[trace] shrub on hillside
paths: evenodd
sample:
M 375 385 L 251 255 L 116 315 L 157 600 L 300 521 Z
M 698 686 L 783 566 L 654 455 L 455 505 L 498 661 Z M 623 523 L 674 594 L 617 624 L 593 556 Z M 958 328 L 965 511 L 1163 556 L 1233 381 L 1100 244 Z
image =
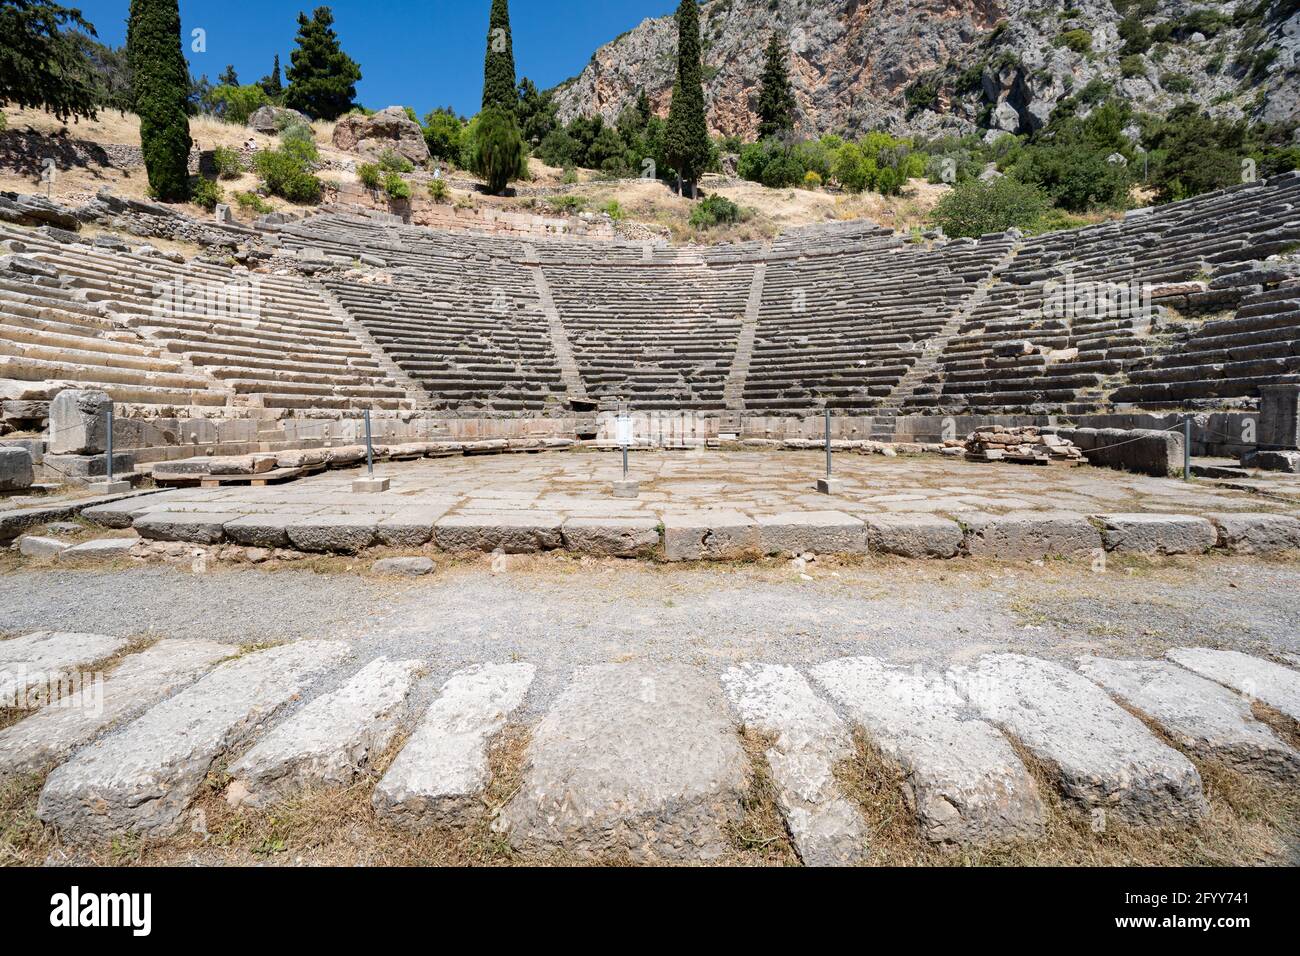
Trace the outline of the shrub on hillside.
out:
M 1092 36 L 1090 32 L 1082 28 L 1066 31 L 1056 37 L 1053 41 L 1053 45 L 1067 48 L 1079 54 L 1086 54 L 1091 52 L 1092 46 Z
M 424 138 L 432 158 L 453 162 L 459 162 L 466 124 L 449 108 L 432 111 L 426 115 L 423 126 Z
M 215 112 L 220 118 L 228 122 L 240 125 L 246 124 L 251 114 L 259 108 L 270 102 L 264 89 L 258 83 L 242 86 L 221 85 L 212 90 L 209 97 Z
M 1095 208 L 1124 208 L 1132 182 L 1126 165 L 1108 160 L 1109 153 L 1104 150 L 1086 149 L 1076 142 L 1027 147 L 1015 167 L 1015 176 L 1042 189 L 1053 203 L 1073 212 L 1082 212 Z
M 242 162 L 238 151 L 231 147 L 219 146 L 213 150 L 213 164 L 219 178 L 230 179 L 239 177 L 243 171 Z
M 449 189 L 445 180 L 440 178 L 430 179 L 427 186 L 429 195 L 435 202 L 442 203 L 449 197 Z
M 282 129 L 279 135 L 279 139 L 281 146 L 305 165 L 313 165 L 319 162 L 319 152 L 315 140 L 314 132 L 310 126 L 301 122 L 294 122 Z
M 199 176 L 191 186 L 191 201 L 197 205 L 209 211 L 213 210 L 217 204 L 224 201 L 224 192 L 221 186 L 214 181 Z
M 398 174 L 394 172 L 389 172 L 384 175 L 383 186 L 384 191 L 389 198 L 398 200 L 410 198 L 412 194 L 409 184 Z
M 359 182 L 367 189 L 374 191 L 380 188 L 382 181 L 382 174 L 379 166 L 375 163 L 362 163 L 357 166 L 357 174 Z
M 719 225 L 739 223 L 744 217 L 742 210 L 733 201 L 718 195 L 710 195 L 698 203 L 692 212 L 689 221 L 691 226 L 700 229 L 707 229 Z
M 379 168 L 385 172 L 408 173 L 414 171 L 414 163 L 390 148 L 386 148 L 381 153 L 377 161 Z
M 1004 231 L 1012 227 L 1031 228 L 1047 208 L 1047 200 L 1038 188 L 1005 175 L 990 182 L 975 180 L 958 185 L 941 199 L 932 212 L 930 219 L 952 237 L 977 237 L 986 233 Z
M 261 215 L 267 214 L 273 211 L 273 207 L 260 196 L 253 192 L 244 191 L 235 193 L 233 197 L 243 212 Z
M 301 157 L 285 145 L 278 149 L 262 150 L 255 156 L 254 169 L 268 192 L 282 197 L 296 204 L 314 204 L 320 201 L 322 184 L 307 168 Z

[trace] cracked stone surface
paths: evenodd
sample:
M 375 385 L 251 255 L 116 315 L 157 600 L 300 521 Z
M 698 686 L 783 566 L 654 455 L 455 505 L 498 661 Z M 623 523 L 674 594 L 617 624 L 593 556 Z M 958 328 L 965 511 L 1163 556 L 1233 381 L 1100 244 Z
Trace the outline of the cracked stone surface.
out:
M 1165 655 L 1180 665 L 1274 708 L 1295 720 L 1300 720 L 1300 672 L 1241 652 L 1203 648 L 1173 648 Z

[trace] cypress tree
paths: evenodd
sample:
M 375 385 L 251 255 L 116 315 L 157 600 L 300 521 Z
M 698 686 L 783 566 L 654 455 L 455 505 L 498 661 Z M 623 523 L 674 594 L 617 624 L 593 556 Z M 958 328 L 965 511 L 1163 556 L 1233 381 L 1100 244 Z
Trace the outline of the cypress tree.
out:
M 317 7 L 309 19 L 303 12 L 298 15 L 297 48 L 291 54 L 291 64 L 286 73 L 288 83 L 284 99 L 285 105 L 316 119 L 333 120 L 354 108 L 356 93 L 355 85 L 362 77 L 359 65 L 341 50 L 337 35 L 332 28 L 334 20 L 330 7 Z
M 272 73 L 260 80 L 260 84 L 267 95 L 273 99 L 277 97 L 283 92 L 283 88 L 281 76 L 281 69 L 278 54 L 275 53 Z
M 485 58 L 482 108 L 498 107 L 515 112 L 518 96 L 515 83 L 515 71 L 509 15 L 508 0 L 492 0 Z
M 758 109 L 759 119 L 758 134 L 761 139 L 794 129 L 796 103 L 790 82 L 787 66 L 789 52 L 781 36 L 774 31 L 766 50 L 766 61 L 761 80 L 761 88 Z
M 188 69 L 181 46 L 178 0 L 132 0 L 128 22 L 127 57 L 133 80 L 134 107 L 140 121 L 140 136 L 150 189 L 154 196 L 164 201 L 181 201 L 188 197 L 188 161 L 191 144 L 186 106 L 190 85 Z
M 110 52 L 106 48 L 86 40 L 84 35 L 95 36 L 95 28 L 76 10 L 45 0 L 0 0 L 0 35 L 3 39 L 0 51 L 0 102 L 49 110 L 62 121 L 74 116 L 95 117 L 98 96 L 92 56 L 83 52 L 82 45 Z
M 691 196 L 695 196 L 695 183 L 706 168 L 711 154 L 711 145 L 707 125 L 702 78 L 700 32 L 697 0 L 682 0 L 675 14 L 679 33 L 678 40 L 677 73 L 664 140 L 664 153 L 669 163 L 677 172 L 680 179 L 691 185 Z

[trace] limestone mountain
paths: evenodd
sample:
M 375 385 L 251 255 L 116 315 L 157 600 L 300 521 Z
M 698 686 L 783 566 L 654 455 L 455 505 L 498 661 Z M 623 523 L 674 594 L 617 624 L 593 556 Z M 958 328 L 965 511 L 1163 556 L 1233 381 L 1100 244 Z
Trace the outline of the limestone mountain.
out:
M 712 131 L 754 137 L 765 47 L 773 30 L 786 34 L 791 51 L 790 71 L 800 132 L 862 131 L 878 128 L 924 133 L 997 129 L 1025 133 L 1043 124 L 1062 97 L 1108 84 L 1141 111 L 1162 112 L 1191 97 L 1219 115 L 1274 121 L 1300 119 L 1300 2 L 1294 0 L 888 0 L 711 0 L 701 5 L 705 87 Z M 610 121 L 645 88 L 658 114 L 666 114 L 672 84 L 676 33 L 672 16 L 650 19 L 597 50 L 584 70 L 555 89 L 561 121 L 598 112 Z

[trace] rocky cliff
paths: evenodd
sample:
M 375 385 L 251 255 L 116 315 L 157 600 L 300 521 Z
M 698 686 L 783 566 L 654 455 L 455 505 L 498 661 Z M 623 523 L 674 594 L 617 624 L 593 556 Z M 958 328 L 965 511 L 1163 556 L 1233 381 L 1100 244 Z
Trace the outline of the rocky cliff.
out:
M 753 137 L 764 46 L 774 29 L 786 34 L 792 52 L 791 77 L 798 103 L 800 132 L 862 131 L 878 128 L 922 134 L 996 129 L 1024 133 L 1044 123 L 1060 98 L 1106 82 L 1140 110 L 1159 113 L 1190 97 L 1220 115 L 1277 121 L 1300 119 L 1300 2 L 1294 0 L 924 0 L 710 0 L 701 7 L 706 89 L 713 132 Z M 598 112 L 611 121 L 644 87 L 660 114 L 667 114 L 675 65 L 676 27 L 672 16 L 648 20 L 597 50 L 582 73 L 555 89 L 562 121 Z

